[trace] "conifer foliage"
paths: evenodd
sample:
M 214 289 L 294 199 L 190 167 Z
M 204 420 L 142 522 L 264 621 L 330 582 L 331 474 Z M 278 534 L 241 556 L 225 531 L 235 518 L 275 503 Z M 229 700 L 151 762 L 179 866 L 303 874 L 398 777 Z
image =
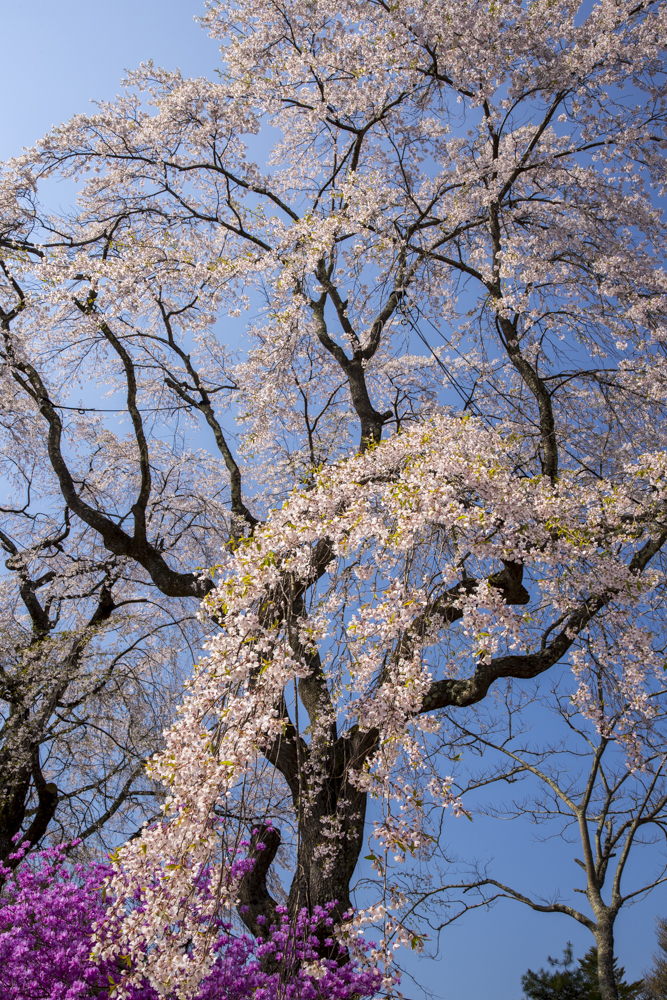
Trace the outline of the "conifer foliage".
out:
M 574 964 L 572 946 L 569 942 L 564 950 L 562 959 L 547 958 L 550 969 L 540 969 L 538 973 L 529 969 L 521 978 L 523 996 L 528 1000 L 600 1000 L 601 995 L 598 977 L 597 949 L 593 946 Z M 623 1000 L 635 1000 L 643 995 L 644 981 L 629 983 L 625 982 L 625 969 L 614 960 L 614 974 L 619 997 Z

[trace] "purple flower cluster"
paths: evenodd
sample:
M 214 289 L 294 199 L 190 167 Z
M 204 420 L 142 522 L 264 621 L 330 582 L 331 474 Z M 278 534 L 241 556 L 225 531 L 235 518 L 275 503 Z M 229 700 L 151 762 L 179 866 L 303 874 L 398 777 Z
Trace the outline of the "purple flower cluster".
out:
M 304 908 L 298 915 L 294 923 L 290 922 L 286 907 L 277 907 L 280 923 L 271 927 L 267 941 L 257 941 L 247 936 L 236 937 L 231 934 L 231 927 L 226 927 L 218 942 L 218 960 L 211 974 L 202 986 L 197 1000 L 278 1000 L 345 1000 L 374 996 L 380 987 L 382 978 L 377 969 L 361 969 L 354 961 L 339 965 L 335 960 L 318 958 L 321 945 L 333 951 L 336 942 L 330 937 L 322 938 L 322 931 L 334 927 L 330 912 L 335 903 L 323 907 L 316 907 L 310 915 Z M 294 972 L 284 983 L 277 974 L 269 975 L 260 970 L 260 959 L 271 953 L 286 969 L 295 968 Z M 317 961 L 319 967 L 317 977 L 307 971 L 310 964 Z
M 103 915 L 102 895 L 99 888 L 106 871 L 103 866 L 67 865 L 65 844 L 39 852 L 37 858 L 21 864 L 13 872 L 0 866 L 0 879 L 4 880 L 0 905 L 0 996 L 5 1000 L 76 1000 L 98 995 L 108 986 L 108 971 L 90 962 L 90 936 L 92 924 Z M 24 858 L 28 845 L 24 843 L 10 859 L 14 861 Z
M 119 979 L 118 970 L 109 963 L 95 964 L 91 959 L 91 933 L 94 923 L 102 918 L 105 910 L 102 883 L 110 869 L 100 864 L 86 866 L 67 862 L 66 845 L 46 849 L 24 861 L 28 846 L 24 843 L 11 858 L 22 862 L 12 871 L 0 865 L 0 882 L 4 882 L 0 898 L 0 997 L 4 1000 L 86 1000 L 93 997 L 106 1000 L 112 982 Z M 266 942 L 235 934 L 230 924 L 222 924 L 216 946 L 217 958 L 212 970 L 200 987 L 195 1000 L 348 1000 L 375 995 L 382 979 L 376 970 L 360 968 L 354 961 L 340 966 L 334 959 L 319 960 L 317 971 L 308 966 L 317 959 L 323 933 L 334 926 L 329 907 L 309 913 L 305 910 L 291 923 L 284 907 L 278 909 L 280 923 L 271 927 Z M 295 969 L 287 979 L 261 971 L 261 958 L 270 953 L 285 967 Z M 152 986 L 131 986 L 128 992 L 129 1000 L 160 1000 Z M 330 951 L 335 947 L 333 938 L 326 937 L 323 943 Z

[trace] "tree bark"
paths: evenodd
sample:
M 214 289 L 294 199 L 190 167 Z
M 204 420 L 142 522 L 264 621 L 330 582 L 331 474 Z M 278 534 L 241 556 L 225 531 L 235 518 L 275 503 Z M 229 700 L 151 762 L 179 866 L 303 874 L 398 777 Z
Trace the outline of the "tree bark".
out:
M 54 783 L 45 781 L 39 761 L 39 745 L 30 742 L 25 733 L 29 725 L 26 717 L 18 720 L 18 747 L 10 747 L 10 753 L 3 752 L 0 763 L 0 864 L 11 869 L 15 868 L 18 862 L 10 857 L 17 849 L 18 845 L 14 838 L 20 835 L 26 815 L 31 783 L 37 795 L 37 803 L 30 826 L 19 839 L 30 843 L 33 847 L 41 840 L 53 818 L 58 804 L 58 789 Z
M 330 748 L 328 773 L 321 779 L 321 787 L 310 796 L 297 769 L 297 757 L 289 748 L 278 757 L 283 770 L 287 770 L 298 821 L 296 866 L 289 893 L 287 906 L 291 927 L 303 909 L 310 915 L 318 908 L 328 908 L 328 914 L 338 924 L 351 909 L 350 885 L 363 843 L 367 794 L 353 786 L 354 774 L 375 751 L 378 737 L 377 731 L 364 732 L 355 727 L 349 735 L 338 738 Z M 267 875 L 281 842 L 280 830 L 264 824 L 253 831 L 249 854 L 255 865 L 244 877 L 239 888 L 239 915 L 250 932 L 256 937 L 269 940 L 271 924 L 278 924 L 277 903 L 268 890 Z M 345 963 L 349 957 L 337 945 L 329 946 L 324 943 L 331 931 L 323 924 L 314 930 L 321 940 L 320 955 Z M 262 959 L 263 970 L 289 977 L 294 971 L 293 963 L 289 968 L 285 959 L 278 963 L 270 953 Z M 275 751 L 266 753 L 274 761 L 278 756 Z M 307 753 L 307 748 L 302 744 L 301 751 Z
M 601 1000 L 618 1000 L 618 990 L 614 970 L 614 946 L 613 917 L 606 914 L 597 919 L 595 934 L 597 946 L 598 964 L 598 977 Z

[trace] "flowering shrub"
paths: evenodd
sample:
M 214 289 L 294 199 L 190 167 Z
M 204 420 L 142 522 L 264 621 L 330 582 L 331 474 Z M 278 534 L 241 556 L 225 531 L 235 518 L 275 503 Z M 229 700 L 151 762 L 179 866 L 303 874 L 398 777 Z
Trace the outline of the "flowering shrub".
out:
M 334 959 L 323 959 L 318 956 L 320 940 L 317 932 L 322 926 L 333 929 L 334 922 L 329 913 L 332 904 L 325 908 L 315 907 L 311 915 L 304 909 L 300 912 L 294 924 L 290 923 L 286 907 L 277 907 L 281 924 L 272 926 L 268 941 L 258 942 L 245 935 L 234 937 L 227 925 L 217 944 L 219 956 L 213 970 L 201 986 L 196 1000 L 275 1000 L 279 997 L 283 1000 L 346 1000 L 374 995 L 381 984 L 381 974 L 375 969 L 362 969 L 353 961 L 340 966 Z M 268 975 L 260 970 L 259 960 L 266 954 L 272 954 L 288 968 L 296 970 L 285 983 L 280 983 L 278 974 Z M 325 947 L 334 947 L 334 937 L 324 938 Z
M 91 957 L 93 925 L 104 916 L 106 905 L 102 885 L 111 869 L 99 863 L 88 866 L 67 863 L 66 844 L 43 850 L 29 863 L 23 860 L 28 846 L 24 843 L 12 858 L 21 862 L 14 871 L 0 866 L 0 879 L 4 879 L 0 904 L 0 995 L 3 1000 L 82 1000 L 90 997 L 109 998 L 120 978 L 118 965 L 109 960 L 96 964 Z M 353 961 L 340 966 L 332 959 L 318 959 L 319 929 L 334 927 L 327 908 L 318 908 L 309 916 L 304 909 L 291 925 L 285 907 L 279 907 L 280 924 L 272 927 L 267 941 L 257 941 L 245 935 L 234 935 L 231 924 L 222 924 L 214 949 L 217 956 L 211 971 L 199 987 L 196 1000 L 300 1000 L 347 1000 L 374 995 L 381 979 L 375 970 L 363 970 Z M 282 983 L 278 974 L 263 973 L 259 961 L 266 954 L 273 954 L 294 972 Z M 123 983 L 123 994 L 130 1000 L 158 1000 L 159 993 L 147 984 Z M 324 945 L 334 946 L 334 938 L 327 938 Z
M 6 868 L 0 869 L 0 876 L 5 879 L 0 904 L 0 992 L 4 1000 L 75 1000 L 97 994 L 108 985 L 105 965 L 97 966 L 91 963 L 89 937 L 92 924 L 103 915 L 102 895 L 99 888 L 105 873 L 103 866 L 67 865 L 64 845 L 39 852 L 37 864 L 23 863 L 13 872 Z M 11 859 L 16 860 L 25 854 L 27 845 L 23 845 Z
M 66 844 L 40 851 L 29 863 L 23 860 L 29 845 L 24 842 L 10 860 L 21 862 L 14 871 L 0 866 L 0 879 L 4 880 L 0 902 L 0 994 L 3 1000 L 78 1000 L 92 996 L 106 998 L 116 969 L 112 962 L 94 963 L 91 959 L 91 933 L 94 923 L 104 915 L 105 906 L 101 884 L 110 869 L 101 863 L 88 866 L 67 863 Z M 133 986 L 128 993 L 129 1000 L 156 1000 L 157 995 L 151 987 Z

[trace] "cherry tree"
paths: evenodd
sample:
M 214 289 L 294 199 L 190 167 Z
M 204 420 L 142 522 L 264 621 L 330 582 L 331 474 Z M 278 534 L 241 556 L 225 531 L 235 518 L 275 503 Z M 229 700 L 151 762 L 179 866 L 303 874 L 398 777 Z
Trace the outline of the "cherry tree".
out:
M 171 718 L 173 703 L 182 689 L 182 667 L 178 663 L 176 641 L 187 650 L 189 640 L 199 641 L 200 632 L 189 609 L 161 603 L 135 584 L 122 561 L 88 542 L 89 529 L 71 521 L 66 508 L 61 518 L 38 511 L 34 496 L 21 510 L 6 510 L 0 541 L 6 557 L 2 607 L 2 649 L 0 664 L 0 861 L 12 869 L 17 837 L 35 846 L 45 835 L 63 840 L 75 834 L 84 842 L 112 843 L 119 832 L 131 833 L 146 817 L 158 813 L 162 791 L 145 779 L 145 761 L 161 746 L 161 731 Z M 39 496 L 35 476 L 30 485 Z
M 476 705 L 500 678 L 532 679 L 568 657 L 574 665 L 604 636 L 612 682 L 638 697 L 655 664 L 660 555 L 664 546 L 665 234 L 659 202 L 665 177 L 665 4 L 607 0 L 591 9 L 577 2 L 288 2 L 282 5 L 210 0 L 202 24 L 223 45 L 220 78 L 191 80 L 148 64 L 129 75 L 124 95 L 59 127 L 5 168 L 0 194 L 3 211 L 3 404 L 24 414 L 27 440 L 45 442 L 44 473 L 69 512 L 110 554 L 134 567 L 141 586 L 170 600 L 201 601 L 212 632 L 180 713 L 150 771 L 170 790 L 163 819 L 118 854 L 118 880 L 133 879 L 151 901 L 110 949 L 119 948 L 159 988 L 190 990 L 207 969 L 206 942 L 185 905 L 206 868 L 220 885 L 215 905 L 236 906 L 253 935 L 268 935 L 281 887 L 273 860 L 289 843 L 276 823 L 252 822 L 251 872 L 228 878 L 225 850 L 251 774 L 264 773 L 267 816 L 275 794 L 291 800 L 288 909 L 334 904 L 339 921 L 350 908 L 350 882 L 363 846 L 368 796 L 380 810 L 370 856 L 376 866 L 421 849 L 430 835 L 423 821 L 425 800 L 455 806 L 441 759 L 428 751 L 443 709 Z M 78 184 L 77 205 L 68 213 L 50 214 L 38 202 L 40 182 L 58 176 Z M 356 921 L 380 920 L 385 946 L 410 935 L 379 898 Z M 115 418 L 84 414 L 92 387 L 125 415 L 127 434 Z M 242 312 L 253 312 L 239 346 Z

